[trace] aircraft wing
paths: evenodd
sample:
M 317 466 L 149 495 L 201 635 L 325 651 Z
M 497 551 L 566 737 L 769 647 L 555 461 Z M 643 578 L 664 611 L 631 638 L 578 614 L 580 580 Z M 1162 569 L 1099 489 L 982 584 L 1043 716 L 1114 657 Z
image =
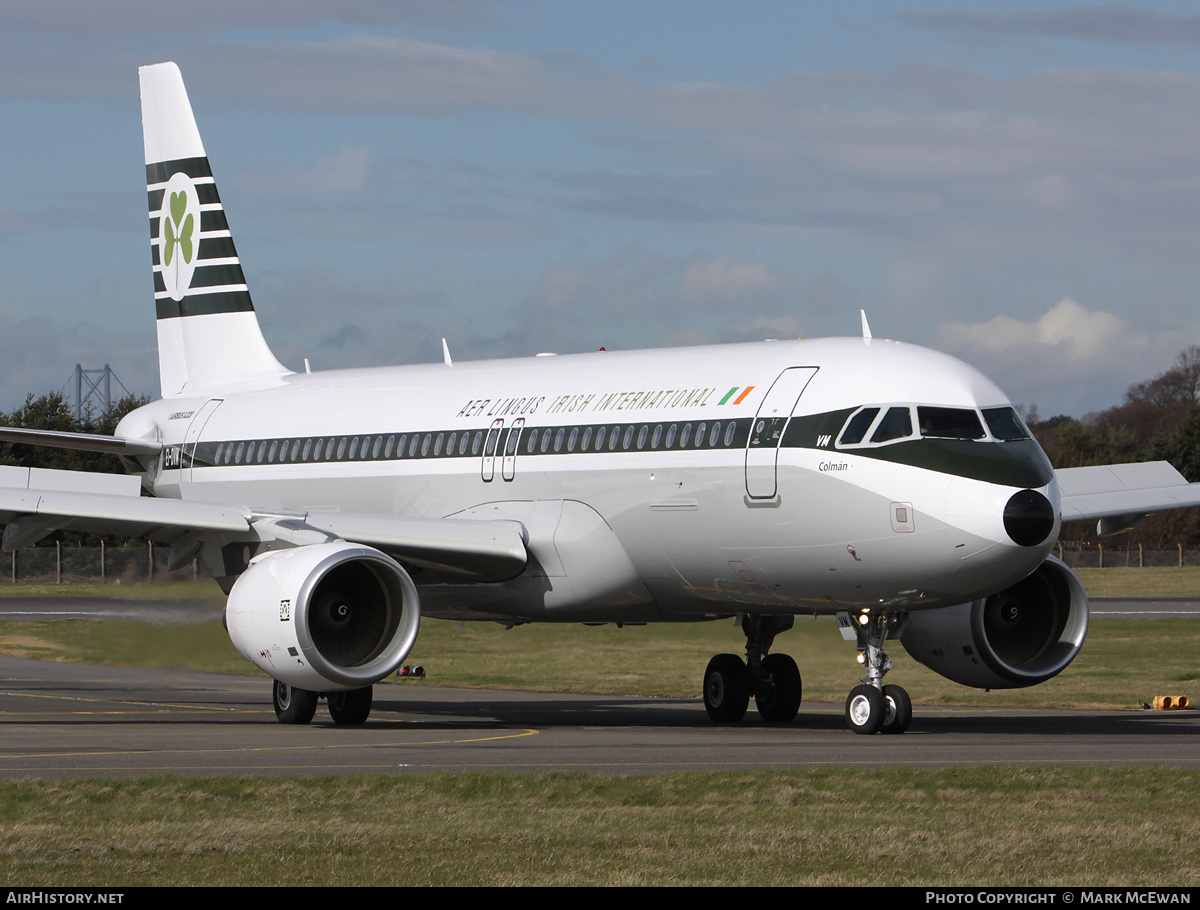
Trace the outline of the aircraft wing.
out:
M 1113 533 L 1130 526 L 1153 512 L 1200 506 L 1200 484 L 1191 484 L 1166 461 L 1059 469 L 1056 474 L 1060 491 L 1063 522 L 1097 520 L 1099 534 Z
M 0 547 L 8 551 L 25 547 L 60 529 L 156 539 L 173 543 L 190 534 L 190 542 L 211 534 L 223 541 L 267 542 L 277 540 L 300 543 L 339 539 L 375 547 L 399 560 L 479 581 L 498 581 L 514 577 L 524 569 L 527 559 L 524 525 L 512 520 L 456 519 L 358 514 L 333 511 L 295 511 L 140 496 L 140 483 L 136 477 L 95 473 L 0 466 L 0 525 L 4 526 Z

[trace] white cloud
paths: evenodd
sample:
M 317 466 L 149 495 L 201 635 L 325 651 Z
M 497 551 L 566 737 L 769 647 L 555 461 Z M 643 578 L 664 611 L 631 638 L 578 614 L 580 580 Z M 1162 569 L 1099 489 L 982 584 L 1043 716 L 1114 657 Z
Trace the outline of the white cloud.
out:
M 1200 329 L 1147 331 L 1131 328 L 1127 322 L 1112 313 L 1088 309 L 1067 296 L 1035 319 L 1026 322 L 1002 315 L 982 323 L 946 323 L 937 331 L 936 346 L 969 362 L 991 377 L 1018 402 L 1039 402 L 1043 414 L 1071 413 L 1077 416 L 1119 404 L 1128 385 L 1165 371 L 1179 351 L 1200 339 Z
M 684 301 L 701 303 L 711 301 L 752 300 L 755 296 L 774 291 L 779 283 L 766 262 L 748 262 L 732 255 L 723 255 L 716 259 L 693 262 L 686 268 L 680 278 L 678 293 Z
M 956 353 L 986 352 L 1004 356 L 1038 350 L 1045 356 L 1053 356 L 1061 362 L 1074 366 L 1081 366 L 1101 358 L 1123 338 L 1127 344 L 1131 337 L 1124 321 L 1110 313 L 1090 311 L 1067 296 L 1033 322 L 1022 322 L 1007 316 L 998 316 L 986 322 L 973 324 L 949 323 L 942 326 L 937 333 L 937 345 L 948 351 Z M 1144 347 L 1144 336 L 1134 344 Z

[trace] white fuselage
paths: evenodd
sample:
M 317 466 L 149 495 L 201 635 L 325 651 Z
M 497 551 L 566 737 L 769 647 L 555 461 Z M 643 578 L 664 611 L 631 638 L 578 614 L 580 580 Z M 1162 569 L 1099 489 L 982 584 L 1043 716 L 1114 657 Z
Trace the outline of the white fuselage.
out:
M 919 429 L 880 444 L 843 443 L 842 425 L 857 410 L 932 407 L 974 410 L 1010 407 L 1002 392 L 971 367 L 938 352 L 878 339 L 826 339 L 339 371 L 286 375 L 264 387 L 156 401 L 128 417 L 118 434 L 154 436 L 169 447 L 147 470 L 154 495 L 247 504 L 254 508 L 434 517 L 510 518 L 524 523 L 533 559 L 522 577 L 502 584 L 468 584 L 438 575 L 414 575 L 429 614 L 597 621 L 691 618 L 740 612 L 828 612 L 864 606 L 919 609 L 960 603 L 995 592 L 1033 571 L 1045 558 L 1055 535 L 1022 547 L 1005 530 L 1004 509 L 1015 492 L 1035 488 L 1052 504 L 1056 532 L 1060 501 L 1050 465 L 1032 439 L 926 439 Z

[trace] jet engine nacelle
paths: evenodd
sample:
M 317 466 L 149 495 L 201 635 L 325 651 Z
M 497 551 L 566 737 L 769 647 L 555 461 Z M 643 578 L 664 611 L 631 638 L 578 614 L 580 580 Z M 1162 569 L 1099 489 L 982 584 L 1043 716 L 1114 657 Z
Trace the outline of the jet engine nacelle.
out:
M 908 617 L 900 635 L 903 646 L 914 659 L 951 680 L 977 688 L 1019 688 L 1039 684 L 1057 675 L 1075 658 L 1087 634 L 1088 606 L 1085 590 L 1079 578 L 1061 561 L 1051 556 L 1027 578 L 994 595 L 956 607 L 912 613 Z
M 390 557 L 372 548 L 340 541 L 269 552 L 254 558 L 232 588 L 226 606 L 226 627 L 236 648 L 248 660 L 274 678 L 295 687 L 315 691 L 336 691 L 366 687 L 396 671 L 415 643 L 419 624 L 419 597 L 409 574 Z

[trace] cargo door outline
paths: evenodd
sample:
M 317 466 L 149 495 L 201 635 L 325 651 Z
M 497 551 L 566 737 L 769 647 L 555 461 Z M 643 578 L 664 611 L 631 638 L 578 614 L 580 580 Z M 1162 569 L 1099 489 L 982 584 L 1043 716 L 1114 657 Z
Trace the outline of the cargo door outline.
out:
M 481 477 L 484 482 L 492 482 L 494 478 L 495 456 L 503 424 L 503 419 L 495 419 L 491 425 L 485 443 L 481 468 Z
M 502 460 L 502 476 L 504 481 L 511 482 L 515 475 L 515 463 L 519 447 L 520 440 L 525 422 L 525 418 L 517 418 L 509 431 Z
M 818 371 L 818 367 L 794 367 L 783 370 L 763 399 L 750 428 L 747 443 L 745 469 L 746 493 L 752 499 L 773 499 L 777 494 L 777 465 L 779 448 L 786 425 L 811 379 Z

